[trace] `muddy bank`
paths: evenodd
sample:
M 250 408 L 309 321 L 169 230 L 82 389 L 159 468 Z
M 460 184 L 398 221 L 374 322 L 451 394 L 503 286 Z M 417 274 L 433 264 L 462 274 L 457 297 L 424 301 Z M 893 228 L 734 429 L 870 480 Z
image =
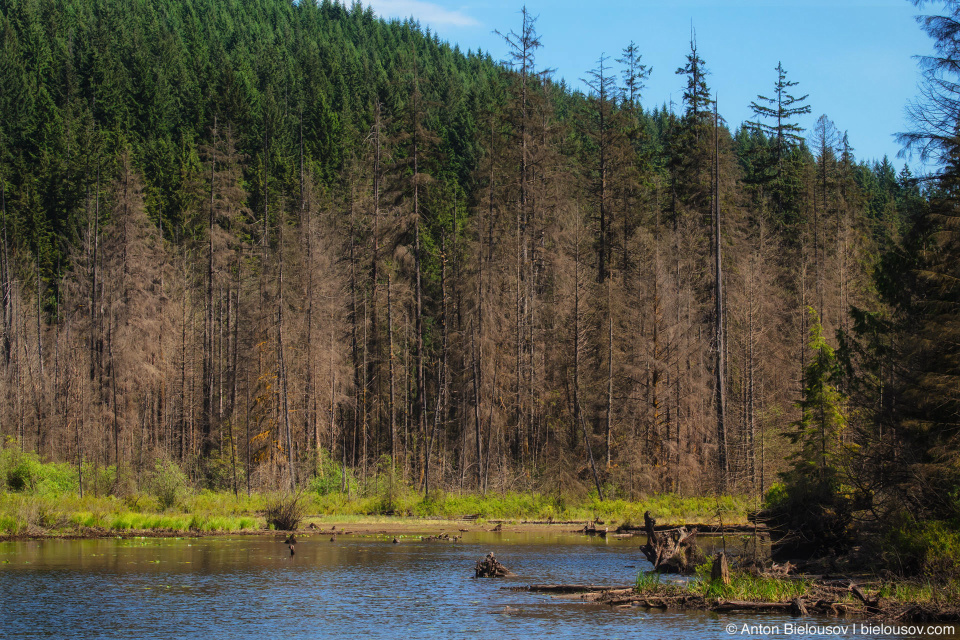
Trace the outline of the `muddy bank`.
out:
M 470 532 L 561 533 L 582 533 L 582 522 L 556 522 L 530 521 L 512 522 L 503 520 L 489 521 L 479 521 L 475 519 L 454 519 L 450 520 L 432 519 L 370 517 L 366 518 L 339 518 L 335 516 L 307 517 L 295 533 L 300 536 L 316 535 L 321 536 L 412 536 L 419 535 L 437 538 L 446 534 L 450 536 Z M 254 529 L 218 530 L 211 531 L 192 529 L 116 529 L 100 527 L 80 527 L 73 529 L 48 530 L 35 527 L 17 534 L 0 535 L 0 541 L 48 539 L 74 539 L 162 537 L 202 537 L 231 535 L 278 536 L 281 532 L 263 527 Z

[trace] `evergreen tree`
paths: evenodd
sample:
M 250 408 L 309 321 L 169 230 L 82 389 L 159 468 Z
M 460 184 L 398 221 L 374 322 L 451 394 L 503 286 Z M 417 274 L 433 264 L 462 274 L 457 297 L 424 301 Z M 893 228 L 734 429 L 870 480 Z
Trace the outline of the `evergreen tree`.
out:
M 841 551 L 850 543 L 851 505 L 849 497 L 842 491 L 844 460 L 843 434 L 846 427 L 845 398 L 839 391 L 840 371 L 835 350 L 825 341 L 819 317 L 813 308 L 807 308 L 811 317 L 808 347 L 814 354 L 805 371 L 805 384 L 799 406 L 802 416 L 791 425 L 792 429 L 784 434 L 799 448 L 788 458 L 792 466 L 782 474 L 786 491 L 786 497 L 777 495 L 773 500 L 774 520 L 794 533 L 795 537 L 780 547 L 798 551 Z
M 799 448 L 792 456 L 792 470 L 785 476 L 792 482 L 800 482 L 812 479 L 817 483 L 831 483 L 835 481 L 839 464 L 843 431 L 846 425 L 844 398 L 838 389 L 840 370 L 834 349 L 826 342 L 819 316 L 813 308 L 809 306 L 808 311 L 811 317 L 808 347 L 814 354 L 805 372 L 805 384 L 799 406 L 801 413 L 800 419 L 792 424 L 794 431 L 787 433 L 793 444 L 799 444 Z

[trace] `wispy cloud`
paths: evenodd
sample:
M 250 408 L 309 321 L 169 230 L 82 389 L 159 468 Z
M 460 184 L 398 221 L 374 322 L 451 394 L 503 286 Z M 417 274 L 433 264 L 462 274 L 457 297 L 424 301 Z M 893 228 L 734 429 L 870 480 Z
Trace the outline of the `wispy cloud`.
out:
M 446 25 L 460 27 L 471 27 L 480 26 L 479 22 L 474 18 L 459 11 L 451 11 L 439 5 L 418 0 L 372 0 L 367 2 L 379 16 L 390 18 L 406 18 L 411 17 L 423 23 L 436 27 Z

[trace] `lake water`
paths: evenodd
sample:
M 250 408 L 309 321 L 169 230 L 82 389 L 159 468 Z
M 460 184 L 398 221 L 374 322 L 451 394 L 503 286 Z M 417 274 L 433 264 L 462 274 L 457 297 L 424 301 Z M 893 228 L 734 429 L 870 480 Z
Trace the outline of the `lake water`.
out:
M 393 544 L 393 536 L 339 537 L 332 543 L 327 534 L 301 538 L 292 557 L 280 538 L 248 536 L 167 539 L 44 540 L 0 543 L 0 638 L 200 638 L 204 640 L 248 638 L 561 638 L 646 638 L 654 639 L 835 637 L 848 625 L 846 637 L 869 638 L 911 637 L 881 629 L 874 633 L 857 621 L 765 615 L 720 615 L 701 612 L 667 612 L 571 602 L 536 593 L 511 591 L 503 587 L 540 583 L 631 584 L 639 571 L 649 568 L 638 549 L 641 539 L 609 540 L 566 534 L 520 534 L 506 533 L 467 533 L 461 542 L 426 542 L 410 535 Z M 498 580 L 473 578 L 474 563 L 491 550 L 518 577 Z

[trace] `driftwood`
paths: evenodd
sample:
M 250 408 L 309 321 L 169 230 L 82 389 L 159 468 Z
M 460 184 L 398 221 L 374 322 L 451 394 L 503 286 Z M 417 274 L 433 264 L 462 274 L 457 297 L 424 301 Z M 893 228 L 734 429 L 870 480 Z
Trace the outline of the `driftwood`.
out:
M 721 612 L 744 611 L 790 611 L 794 607 L 794 603 L 790 602 L 760 602 L 733 600 L 719 600 L 709 608 L 713 611 Z
M 486 577 L 496 578 L 514 576 L 515 574 L 509 570 L 498 561 L 496 559 L 492 551 L 483 559 L 477 561 L 475 569 L 475 577 L 479 578 Z
M 689 530 L 696 529 L 700 535 L 743 534 L 753 534 L 768 535 L 770 531 L 769 527 L 763 523 L 753 524 L 727 524 L 721 525 L 705 523 L 685 523 L 681 525 L 655 525 L 655 531 L 660 532 L 667 532 L 682 527 Z M 626 525 L 620 525 L 615 531 L 620 534 L 642 534 L 647 532 L 646 524 L 642 526 Z
M 688 531 L 685 527 L 681 527 L 664 531 L 657 531 L 655 520 L 648 510 L 644 515 L 647 540 L 640 548 L 655 570 L 664 573 L 691 573 L 704 558 L 703 554 L 696 542 L 697 529 Z
M 632 591 L 634 587 L 624 586 L 592 585 L 564 584 L 535 584 L 527 586 L 510 588 L 511 590 L 520 591 L 528 591 L 552 593 L 573 593 L 596 592 L 621 591 L 625 592 Z
M 426 542 L 435 541 L 448 541 L 455 542 L 460 540 L 462 536 L 457 535 L 451 536 L 448 534 L 443 532 L 435 536 L 421 536 L 421 540 Z

